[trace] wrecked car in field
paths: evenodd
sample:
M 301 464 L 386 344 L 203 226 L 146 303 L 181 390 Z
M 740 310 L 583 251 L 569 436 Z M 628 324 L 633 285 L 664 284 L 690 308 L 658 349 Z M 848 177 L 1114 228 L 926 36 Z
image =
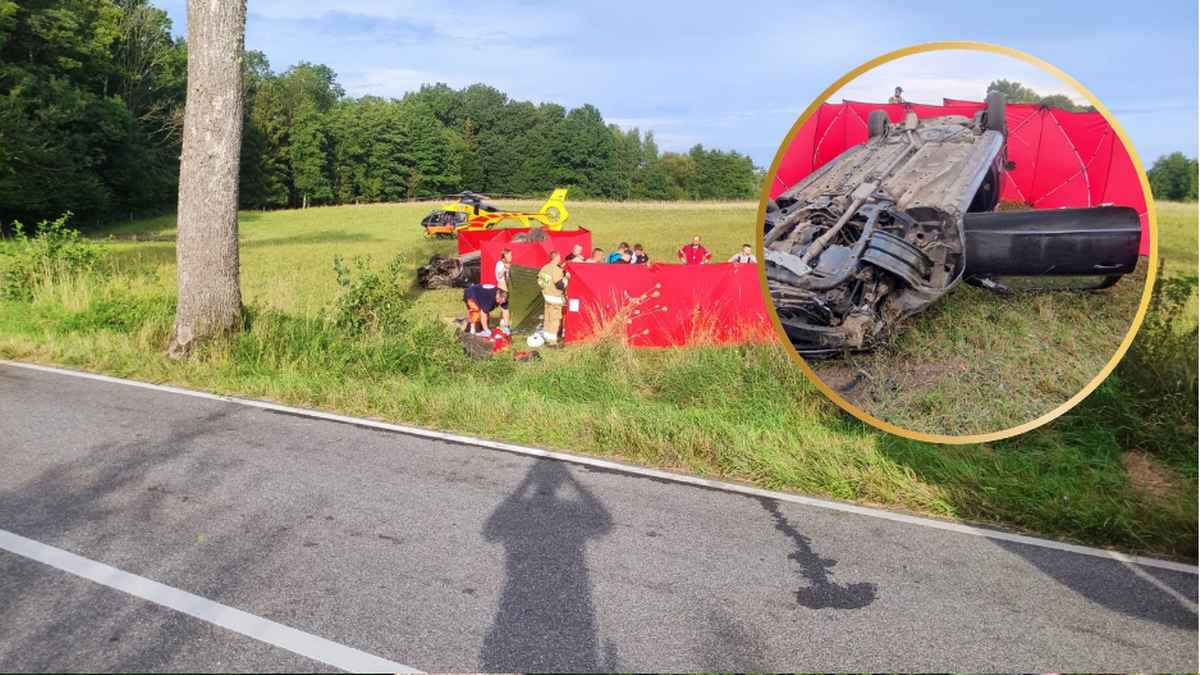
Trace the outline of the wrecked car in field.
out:
M 999 291 L 1007 290 L 997 277 L 1059 275 L 1105 277 L 1104 286 L 1135 270 L 1141 233 L 1137 211 L 1122 206 L 1039 211 L 995 212 L 1006 171 L 1012 169 L 1007 156 L 1004 94 L 992 93 L 985 107 L 972 117 L 950 115 L 919 120 L 914 112 L 895 124 L 882 109 L 869 114 L 867 142 L 851 148 L 769 202 L 764 223 L 764 259 L 770 295 L 781 323 L 801 356 L 824 356 L 869 349 L 886 342 L 901 319 L 922 311 L 965 280 Z

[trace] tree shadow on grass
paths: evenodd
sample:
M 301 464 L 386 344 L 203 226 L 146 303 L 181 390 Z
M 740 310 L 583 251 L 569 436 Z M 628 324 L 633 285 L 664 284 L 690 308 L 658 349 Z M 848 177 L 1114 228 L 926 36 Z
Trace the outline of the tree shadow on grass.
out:
M 341 230 L 323 230 L 297 234 L 290 236 L 270 236 L 246 238 L 240 241 L 240 247 L 245 248 L 267 248 L 277 246 L 291 246 L 336 243 L 356 243 L 377 242 L 382 240 L 374 236 L 366 233 Z
M 598 639 L 585 554 L 588 540 L 606 535 L 613 527 L 611 515 L 602 503 L 572 477 L 565 464 L 551 460 L 537 460 L 519 487 L 490 515 L 483 533 L 487 540 L 501 542 L 505 548 L 505 583 L 492 629 L 486 637 L 479 660 L 482 672 L 596 672 L 616 670 L 615 647 L 610 643 L 601 648 Z

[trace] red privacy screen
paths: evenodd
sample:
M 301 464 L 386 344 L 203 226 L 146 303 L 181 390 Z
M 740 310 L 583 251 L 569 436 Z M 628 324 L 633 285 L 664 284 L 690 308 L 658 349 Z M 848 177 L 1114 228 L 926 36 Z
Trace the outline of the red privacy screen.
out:
M 777 339 L 767 314 L 756 265 L 730 263 L 706 265 L 685 265 L 653 263 L 640 265 L 571 263 L 565 268 L 571 273 L 564 329 L 566 342 L 582 342 L 608 335 L 630 346 L 672 346 L 773 341 Z
M 1141 215 L 1142 228 L 1141 253 L 1147 255 L 1149 244 L 1146 198 L 1131 157 L 1109 123 L 1100 113 L 1075 113 L 1041 105 L 1009 104 L 1005 110 L 1008 129 L 1008 159 L 1018 165 L 1007 174 L 1001 197 L 1039 209 L 1096 206 L 1107 203 L 1132 207 Z M 872 110 L 886 110 L 892 122 L 899 122 L 910 108 L 920 119 L 953 114 L 973 116 L 985 103 L 946 99 L 942 106 L 915 104 L 878 104 L 844 101 L 840 104 L 825 104 L 807 120 L 787 150 L 771 185 L 772 199 L 848 149 L 867 140 L 867 118 Z
M 461 231 L 457 233 L 458 245 L 458 254 L 463 254 L 482 250 L 482 242 L 497 242 L 504 243 L 511 242 L 513 237 L 521 233 L 528 233 L 530 228 L 502 228 L 489 230 Z M 586 255 L 591 249 L 591 232 L 583 228 L 577 230 L 563 231 L 546 231 L 556 248 L 565 255 L 569 254 L 576 243 L 583 245 Z
M 582 229 L 568 232 L 549 232 L 550 241 L 512 243 L 511 238 L 517 233 L 525 231 L 520 229 L 497 231 L 513 233 L 493 240 L 478 242 L 478 249 L 481 253 L 481 284 L 496 284 L 495 268 L 504 248 L 513 250 L 513 264 L 536 268 L 540 268 L 550 261 L 550 252 L 557 249 L 565 260 L 576 244 L 582 245 L 585 253 L 591 253 L 591 231 Z M 460 235 L 460 251 L 462 247 L 462 235 L 469 234 L 463 231 Z

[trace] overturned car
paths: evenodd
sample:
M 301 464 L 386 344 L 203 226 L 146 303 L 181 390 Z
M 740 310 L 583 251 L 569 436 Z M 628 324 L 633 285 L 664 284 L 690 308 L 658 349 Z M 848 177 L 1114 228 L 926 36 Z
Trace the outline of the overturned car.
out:
M 992 93 L 985 107 L 972 117 L 952 115 L 919 120 L 914 112 L 895 124 L 882 109 L 868 116 L 868 141 L 848 150 L 769 202 L 764 223 L 764 259 L 770 295 L 781 324 L 801 356 L 819 357 L 873 348 L 885 342 L 901 319 L 923 310 L 965 280 L 1003 292 L 1006 288 L 996 277 L 1060 275 L 1105 277 L 1105 287 L 1135 269 L 1141 233 L 1137 211 L 1122 206 L 1040 211 L 995 212 L 1006 171 L 1014 168 L 1007 160 L 1004 94 Z

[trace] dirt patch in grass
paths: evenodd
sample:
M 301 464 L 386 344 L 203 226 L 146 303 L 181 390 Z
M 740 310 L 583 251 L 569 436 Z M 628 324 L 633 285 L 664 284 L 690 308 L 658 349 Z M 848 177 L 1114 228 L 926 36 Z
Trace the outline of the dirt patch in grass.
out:
M 816 366 L 822 381 L 831 387 L 853 406 L 861 410 L 868 410 L 876 407 L 884 399 L 898 395 L 924 396 L 955 371 L 965 369 L 965 364 L 961 362 L 950 364 L 921 361 L 907 362 L 874 364 L 863 367 L 855 363 L 849 364 L 842 362 L 834 363 L 827 367 Z
M 1145 452 L 1135 451 L 1125 451 L 1122 457 L 1123 467 L 1134 489 L 1140 492 L 1145 492 L 1156 498 L 1162 498 L 1168 496 L 1174 487 L 1174 473 L 1157 465 L 1151 455 Z

